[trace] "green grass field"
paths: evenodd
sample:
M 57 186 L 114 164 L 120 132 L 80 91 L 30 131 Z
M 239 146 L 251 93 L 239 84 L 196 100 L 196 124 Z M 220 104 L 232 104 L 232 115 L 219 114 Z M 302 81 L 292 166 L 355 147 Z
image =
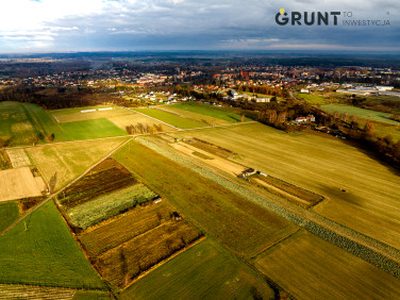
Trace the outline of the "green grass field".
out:
M 337 100 L 335 100 L 325 97 L 319 95 L 311 94 L 295 93 L 295 96 L 308 102 L 312 104 L 324 104 L 328 103 L 337 102 Z
M 145 108 L 147 109 L 138 109 L 137 111 L 172 125 L 173 126 L 183 129 L 202 127 L 206 126 L 207 125 L 202 122 L 198 121 L 188 118 L 184 118 L 177 115 L 159 110 L 153 109 L 149 109 Z
M 85 139 L 106 137 L 113 136 L 126 135 L 127 133 L 110 121 L 103 118 L 91 120 L 86 120 L 67 123 L 63 124 L 59 124 L 52 118 L 50 114 L 41 107 L 35 104 L 14 102 L 0 102 L 0 136 L 7 139 L 12 137 L 11 146 L 26 145 L 32 144 L 31 139 L 32 135 L 39 134 L 42 136 L 41 142 L 47 142 L 46 137 L 54 134 L 54 142 L 61 141 L 81 140 Z
M 49 145 L 38 147 L 27 148 L 27 152 L 30 157 L 33 164 L 37 166 L 45 181 L 49 182 L 50 178 L 57 172 L 57 178 L 56 189 L 60 188 L 81 174 L 90 166 L 102 158 L 125 141 L 127 140 L 127 137 L 121 137 L 117 138 L 112 138 L 99 141 L 90 141 L 76 142 L 54 145 Z
M 400 182 L 399 173 L 393 169 L 380 163 L 363 151 L 340 140 L 326 138 L 305 133 L 288 134 L 261 124 L 249 124 L 234 127 L 205 129 L 187 133 L 183 132 L 170 134 L 175 137 L 182 138 L 199 138 L 238 153 L 234 160 L 243 165 L 251 167 L 278 178 L 321 195 L 328 199 L 320 204 L 315 208 L 323 215 L 349 227 L 387 243 L 400 249 Z M 341 189 L 347 190 L 345 194 Z
M 400 295 L 400 280 L 395 278 L 381 270 L 337 247 L 305 231 L 301 231 L 262 254 L 256 260 L 256 266 L 264 273 L 275 281 L 297 299 L 398 299 Z
M 34 127 L 30 118 L 26 111 L 24 104 L 16 102 L 0 102 L 0 136 L 7 139 L 11 137 L 13 138 L 11 145 L 19 145 L 26 144 L 30 143 L 29 138 L 32 134 L 41 132 L 40 130 Z
M 274 292 L 264 279 L 239 260 L 233 255 L 208 238 L 158 268 L 135 283 L 117 297 L 124 300 L 133 299 L 270 299 L 274 298 Z
M 72 300 L 107 300 L 112 299 L 108 292 L 94 291 L 90 291 L 78 290 L 75 294 Z
M 92 268 L 70 233 L 66 225 L 52 202 L 48 202 L 25 220 L 28 230 L 25 231 L 24 222 L 20 223 L 0 239 L 0 270 L 0 283 L 14 283 L 64 287 L 77 288 L 104 289 L 105 286 Z
M 18 218 L 19 214 L 18 204 L 15 200 L 14 202 L 6 202 L 0 203 L 0 232 L 5 229 L 9 226 Z
M 333 112 L 337 111 L 341 114 L 342 113 L 347 113 L 350 115 L 348 116 L 354 115 L 358 117 L 359 118 L 380 122 L 396 125 L 400 124 L 399 122 L 389 119 L 389 117 L 393 114 L 374 111 L 361 108 L 345 105 L 329 104 L 331 105 L 325 105 L 321 106 L 322 109 L 330 113 L 335 113 Z
M 230 111 L 227 109 L 219 108 L 208 104 L 204 104 L 195 102 L 187 102 L 189 103 L 175 104 L 167 106 L 162 106 L 162 108 L 171 109 L 179 109 L 178 112 L 186 111 L 210 117 L 212 118 L 224 120 L 230 123 L 235 123 L 241 121 L 241 115 L 235 112 Z M 251 119 L 245 118 L 245 121 L 249 121 Z
M 243 255 L 250 256 L 262 250 L 267 246 L 291 232 L 295 227 L 292 223 L 270 212 L 214 182 L 136 142 L 132 142 L 115 153 L 114 157 L 132 172 L 154 191 L 161 196 L 166 199 L 182 213 L 194 222 L 196 226 L 202 228 L 208 233 L 235 251 Z
M 107 137 L 127 135 L 127 132 L 123 130 L 118 127 L 113 123 L 107 119 L 103 118 L 102 119 L 98 119 L 79 121 L 61 124 L 61 128 L 69 134 L 69 140 L 81 140 L 98 138 Z

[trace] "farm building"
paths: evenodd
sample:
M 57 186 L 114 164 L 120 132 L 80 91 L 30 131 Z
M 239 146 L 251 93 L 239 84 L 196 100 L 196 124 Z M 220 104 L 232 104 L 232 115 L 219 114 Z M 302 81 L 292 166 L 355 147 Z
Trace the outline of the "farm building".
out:
M 295 122 L 299 123 L 314 122 L 315 122 L 315 116 L 311 115 L 309 115 L 305 117 L 297 117 L 295 120 Z

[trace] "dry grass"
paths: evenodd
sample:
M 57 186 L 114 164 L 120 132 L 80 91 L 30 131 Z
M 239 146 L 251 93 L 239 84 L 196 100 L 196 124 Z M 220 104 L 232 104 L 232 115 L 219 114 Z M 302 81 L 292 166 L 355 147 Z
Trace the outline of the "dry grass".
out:
M 298 299 L 396 299 L 400 297 L 400 281 L 392 276 L 343 250 L 305 231 L 301 231 L 262 254 L 256 259 L 256 264 L 259 269 Z
M 39 147 L 28 148 L 27 151 L 30 156 L 33 163 L 40 171 L 47 183 L 56 172 L 57 174 L 56 190 L 68 183 L 83 173 L 89 167 L 93 164 L 98 161 L 126 140 L 128 138 L 122 137 L 124 138 L 111 138 L 102 140 L 79 142 L 73 142 L 62 144 Z
M 96 256 L 125 242 L 158 226 L 162 223 L 170 219 L 170 211 L 166 209 L 166 203 L 161 203 L 143 207 L 140 206 L 114 218 L 114 219 L 107 221 L 87 230 L 79 236 L 79 239 L 89 256 Z
M 333 140 L 303 133 L 288 134 L 261 124 L 249 124 L 227 128 L 218 128 L 196 131 L 196 137 L 210 142 L 238 153 L 234 160 L 241 164 L 252 167 L 274 177 L 283 179 L 287 182 L 328 198 L 330 201 L 324 201 L 315 208 L 319 213 L 344 225 L 396 247 L 400 248 L 400 185 L 399 173 L 388 166 L 378 162 L 369 154 L 340 140 Z M 172 133 L 173 137 L 184 138 L 191 138 L 193 133 L 182 133 Z
M 139 124 L 137 123 L 147 124 L 150 126 L 158 125 L 157 126 L 161 125 L 164 132 L 165 131 L 175 131 L 176 129 L 163 123 L 149 117 L 144 116 L 144 115 L 133 112 L 129 112 L 129 114 L 122 115 L 117 117 L 109 117 L 108 119 L 114 123 L 115 125 L 124 130 L 126 130 L 126 126 L 135 125 Z
M 97 257 L 95 265 L 104 279 L 114 285 L 121 288 L 127 285 L 136 277 L 141 273 L 147 270 L 161 261 L 167 258 L 177 251 L 184 248 L 200 237 L 199 231 L 190 226 L 186 223 L 182 221 L 169 221 L 156 228 L 134 238 L 116 248 L 108 251 Z

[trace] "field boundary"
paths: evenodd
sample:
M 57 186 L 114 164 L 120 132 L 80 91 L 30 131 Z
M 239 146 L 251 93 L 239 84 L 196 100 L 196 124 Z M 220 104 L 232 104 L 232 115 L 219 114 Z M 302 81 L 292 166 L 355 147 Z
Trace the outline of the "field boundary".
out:
M 25 214 L 21 216 L 15 221 L 7 228 L 0 233 L 0 238 L 22 221 L 32 213 L 41 207 L 54 197 L 61 193 L 62 192 L 71 185 L 73 184 L 82 178 L 93 168 L 111 156 L 117 151 L 124 146 L 130 142 L 134 137 L 131 137 L 122 143 L 103 158 L 102 159 L 91 166 L 84 172 L 68 184 L 62 188 L 61 188 L 56 192 L 50 195 L 43 201 Z
M 262 206 L 297 225 L 343 249 L 381 269 L 395 277 L 400 279 L 400 250 L 395 248 L 331 220 L 317 214 L 315 212 L 304 210 L 293 204 L 283 202 L 271 197 L 266 198 L 258 195 L 234 183 L 188 161 L 183 158 L 164 149 L 154 144 L 147 139 L 139 138 L 138 141 L 143 145 L 172 160 L 217 183 L 255 203 Z
M 176 252 L 167 258 L 161 261 L 136 277 L 130 284 L 126 286 L 123 290 L 127 289 L 135 283 L 142 278 L 146 276 L 159 267 L 168 262 L 187 250 L 195 246 L 206 239 L 208 237 L 205 235 L 203 235 L 188 246 Z

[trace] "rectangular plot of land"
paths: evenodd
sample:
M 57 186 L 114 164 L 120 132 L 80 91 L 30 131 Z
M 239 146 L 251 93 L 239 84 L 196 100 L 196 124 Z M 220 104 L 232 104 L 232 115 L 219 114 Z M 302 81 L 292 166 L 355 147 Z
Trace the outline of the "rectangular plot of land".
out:
M 12 169 L 8 170 L 0 171 L 0 201 L 14 200 L 28 197 L 32 197 L 41 196 L 42 192 L 45 188 L 45 183 L 41 177 L 34 177 L 29 167 L 24 167 L 22 168 Z
M 270 278 L 297 299 L 400 299 L 400 280 L 395 278 L 374 266 L 342 249 L 307 232 L 302 231 L 282 242 L 259 256 L 256 260 L 257 267 Z
M 24 149 L 11 149 L 6 151 L 12 164 L 13 168 L 17 168 L 29 166 L 31 165 L 31 163 Z

